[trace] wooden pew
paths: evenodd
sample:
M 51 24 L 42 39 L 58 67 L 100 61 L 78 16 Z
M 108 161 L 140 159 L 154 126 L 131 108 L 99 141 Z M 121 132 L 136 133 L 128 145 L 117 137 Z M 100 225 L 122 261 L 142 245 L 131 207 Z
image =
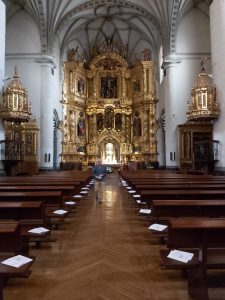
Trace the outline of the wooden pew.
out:
M 62 192 L 60 191 L 14 191 L 10 192 L 0 192 L 0 201 L 13 201 L 17 200 L 22 201 L 43 201 L 47 204 L 53 204 L 62 205 Z
M 8 258 L 10 258 L 10 256 L 4 255 L 0 255 L 0 300 L 4 300 L 3 294 L 4 282 L 10 278 L 26 278 L 30 276 L 31 272 L 31 270 L 30 269 L 33 263 L 33 260 L 30 262 L 18 268 L 13 267 L 2 264 L 1 262 L 7 259 Z
M 79 186 L 80 185 L 74 186 L 76 185 L 46 185 L 38 184 L 40 185 L 35 184 L 25 185 L 14 185 L 16 184 L 8 186 L 7 184 L 6 186 L 0 185 L 0 192 L 15 191 L 60 191 L 62 192 L 62 196 L 70 195 L 74 195 L 75 192 Z
M 225 200 L 219 200 L 213 199 L 211 200 L 153 200 L 151 209 L 152 211 L 152 215 L 155 220 L 159 220 L 161 218 L 168 219 L 174 217 L 174 218 L 183 217 L 215 217 L 213 218 L 225 217 Z
M 57 239 L 50 237 L 51 229 L 51 223 L 49 219 L 50 217 L 47 215 L 45 207 L 44 202 L 38 201 L 29 201 L 23 202 L 17 201 L 15 202 L 0 202 L 0 218 L 2 223 L 4 219 L 5 220 L 16 220 L 20 222 L 20 232 L 22 236 L 23 240 L 24 253 L 29 254 L 29 243 L 36 243 L 36 247 L 40 247 L 41 243 L 46 242 L 55 242 Z M 44 227 L 50 231 L 45 233 L 39 235 L 27 232 L 34 227 Z
M 10 201 L 0 201 L 0 219 L 11 219 L 19 221 L 23 219 L 40 220 L 45 227 L 48 223 L 47 218 L 45 211 L 45 207 L 44 202 L 40 201 Z
M 182 183 L 180 184 L 173 184 L 175 183 L 170 184 L 166 184 L 160 183 L 162 184 L 147 184 L 149 185 L 143 184 L 137 184 L 136 183 L 135 188 L 137 191 L 146 190 L 152 190 L 150 189 L 157 190 L 184 190 L 188 189 L 197 190 L 216 190 L 214 189 L 220 190 L 218 189 L 224 190 L 225 188 L 225 184 L 207 184 L 209 183 L 201 184 L 197 183 L 189 184 L 185 183 L 187 184 Z
M 188 249 L 188 251 L 194 253 L 194 258 L 186 264 L 169 258 L 167 257 L 170 251 L 171 250 L 160 250 L 161 266 L 163 269 L 178 270 L 188 270 L 188 286 L 189 294 L 195 299 L 206 300 L 208 299 L 207 280 L 207 271 L 211 269 L 225 269 L 225 245 L 225 219 L 184 218 L 179 218 L 177 219 L 171 219 L 169 223 L 167 246 L 170 249 L 179 249 L 184 250 Z
M 16 255 L 23 252 L 23 240 L 22 240 L 20 224 L 18 221 L 0 221 L 0 252 L 3 253 L 12 253 Z
M 4 260 L 16 255 L 20 254 L 24 255 L 24 243 L 23 238 L 21 234 L 21 227 L 20 222 L 14 221 L 1 221 L 0 224 L 0 300 L 3 300 L 3 289 L 5 281 L 11 278 L 24 278 L 28 277 L 31 273 L 30 268 L 33 262 L 32 261 L 18 268 L 8 266 L 1 263 Z M 34 257 L 31 258 L 34 259 Z
M 200 200 L 215 199 L 225 199 L 225 189 L 223 190 L 216 190 L 218 189 L 211 190 L 203 190 L 199 189 L 195 190 L 188 189 L 180 190 L 179 189 L 173 190 L 157 190 L 153 189 L 155 190 L 140 190 L 139 192 L 143 200 L 147 202 L 149 209 L 152 204 L 153 199 L 154 200 L 183 200 L 196 199 Z

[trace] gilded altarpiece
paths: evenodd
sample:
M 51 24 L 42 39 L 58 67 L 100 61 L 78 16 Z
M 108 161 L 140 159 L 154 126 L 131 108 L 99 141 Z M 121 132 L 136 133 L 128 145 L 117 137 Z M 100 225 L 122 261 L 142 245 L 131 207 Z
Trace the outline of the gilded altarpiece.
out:
M 139 161 L 144 159 L 149 162 L 153 162 L 157 161 L 156 121 L 156 107 L 157 103 L 154 74 L 154 65 L 153 61 L 138 61 L 134 67 L 130 67 L 125 59 L 115 52 L 105 52 L 96 56 L 88 66 L 84 66 L 84 62 L 70 59 L 63 64 L 64 70 L 63 95 L 62 99 L 63 113 L 62 130 L 63 134 L 62 149 L 62 164 L 82 162 L 90 163 L 96 161 L 97 158 L 101 158 L 106 163 L 113 163 L 126 162 L 129 160 Z

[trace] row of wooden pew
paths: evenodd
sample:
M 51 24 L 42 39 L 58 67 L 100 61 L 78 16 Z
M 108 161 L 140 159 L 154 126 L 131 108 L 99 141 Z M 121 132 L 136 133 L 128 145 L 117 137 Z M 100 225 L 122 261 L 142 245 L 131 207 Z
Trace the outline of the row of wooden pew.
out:
M 126 188 L 130 188 L 141 198 L 135 197 L 138 201 L 140 208 L 145 209 L 149 225 L 166 225 L 165 229 L 158 231 L 152 228 L 151 233 L 152 238 L 158 238 L 165 243 L 160 252 L 160 265 L 162 269 L 179 270 L 186 274 L 188 282 L 188 292 L 193 299 L 209 300 L 208 288 L 212 282 L 210 279 L 210 270 L 225 270 L 225 176 L 187 175 L 158 171 L 139 171 L 133 172 L 125 171 L 121 171 L 121 176 Z M 174 251 L 180 256 L 181 260 L 188 253 L 192 253 L 193 257 L 187 263 L 171 258 Z M 218 277 L 216 281 L 219 284 L 224 282 L 224 278 Z
M 31 266 L 35 258 L 32 257 L 32 261 L 18 268 L 8 266 L 2 263 L 6 259 L 13 256 L 21 255 L 24 257 L 30 257 L 29 244 L 36 242 L 36 247 L 40 247 L 41 243 L 46 242 L 52 242 L 57 240 L 51 235 L 51 231 L 57 228 L 60 224 L 64 224 L 66 216 L 73 210 L 74 195 L 79 194 L 81 189 L 89 182 L 92 176 L 90 171 L 85 172 L 81 171 L 64 171 L 62 172 L 53 172 L 27 177 L 0 177 L 0 300 L 3 300 L 3 287 L 7 279 L 14 277 L 28 277 L 31 272 Z M 47 230 L 40 234 L 32 233 L 29 230 L 33 228 L 45 228 Z M 55 214 L 56 210 L 61 214 Z

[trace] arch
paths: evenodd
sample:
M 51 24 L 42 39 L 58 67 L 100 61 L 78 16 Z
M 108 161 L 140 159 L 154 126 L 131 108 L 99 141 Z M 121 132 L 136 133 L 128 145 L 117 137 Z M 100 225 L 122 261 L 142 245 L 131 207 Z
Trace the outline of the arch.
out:
M 112 164 L 119 163 L 120 159 L 120 143 L 118 139 L 115 136 L 111 135 L 105 135 L 99 140 L 98 145 L 98 157 L 102 159 L 104 163 L 108 164 Z M 113 145 L 113 149 L 112 158 L 110 162 L 107 158 L 106 147 L 109 143 Z

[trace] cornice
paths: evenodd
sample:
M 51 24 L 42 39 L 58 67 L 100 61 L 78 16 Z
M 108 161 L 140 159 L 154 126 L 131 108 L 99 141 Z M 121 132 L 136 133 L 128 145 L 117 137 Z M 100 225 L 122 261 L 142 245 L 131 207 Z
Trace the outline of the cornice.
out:
M 36 62 L 37 63 L 43 64 L 47 64 L 55 68 L 56 68 L 56 64 L 53 57 L 49 55 L 38 53 L 9 53 L 11 54 L 6 54 L 6 60 L 12 60 L 10 59 L 21 60 L 31 60 Z

